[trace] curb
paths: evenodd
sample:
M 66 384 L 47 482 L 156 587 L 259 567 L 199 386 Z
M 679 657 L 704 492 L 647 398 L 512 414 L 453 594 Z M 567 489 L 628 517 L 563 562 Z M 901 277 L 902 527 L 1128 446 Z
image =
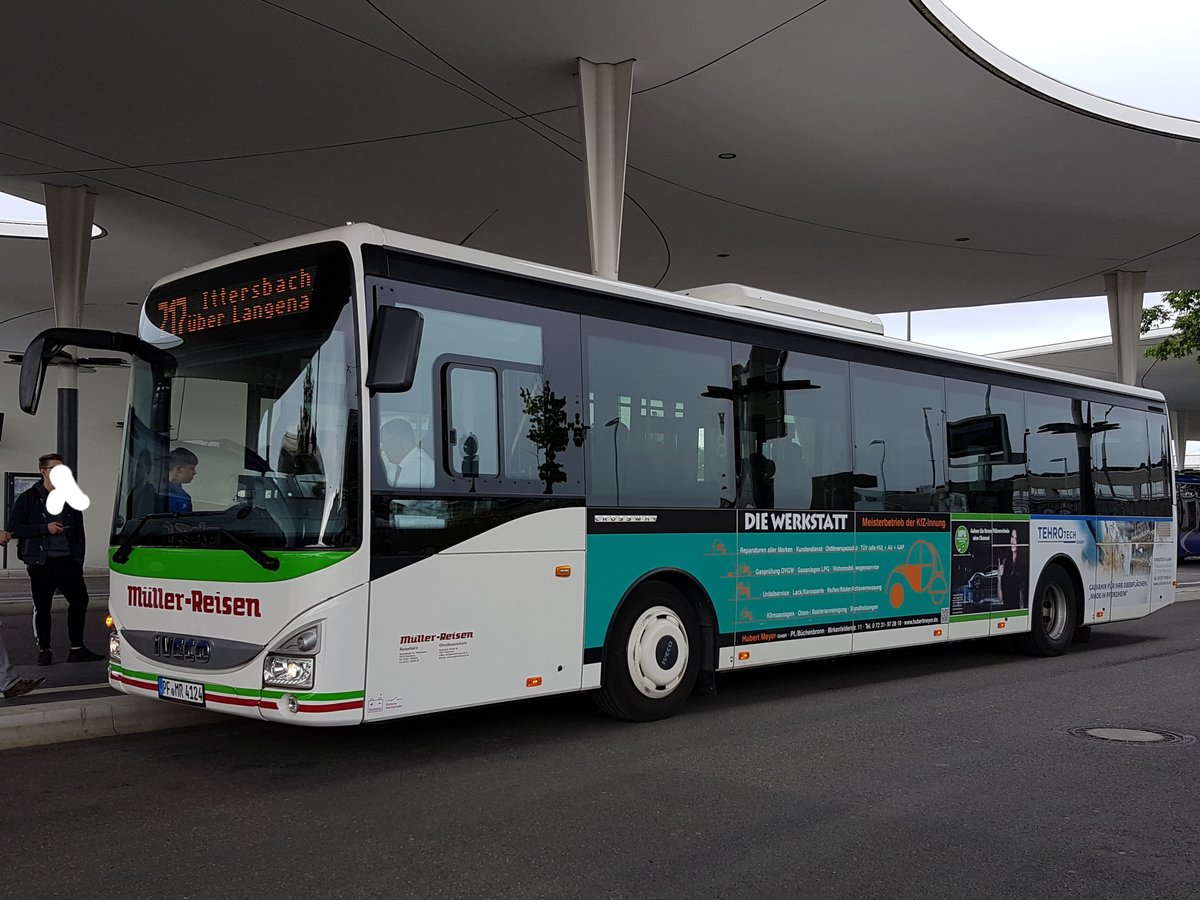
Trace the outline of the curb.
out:
M 128 696 L 116 696 L 26 705 L 0 711 L 0 751 L 56 743 L 133 734 L 158 730 L 216 724 L 219 714 Z

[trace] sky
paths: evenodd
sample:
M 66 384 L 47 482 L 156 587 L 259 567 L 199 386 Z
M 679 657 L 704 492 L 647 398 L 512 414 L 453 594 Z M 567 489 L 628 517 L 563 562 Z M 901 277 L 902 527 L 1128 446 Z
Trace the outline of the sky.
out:
M 915 311 L 911 315 L 911 339 L 916 342 L 980 354 L 984 354 L 1110 336 L 1107 297 L 1093 297 L 999 304 L 956 309 Z M 908 315 L 904 313 L 881 314 L 886 335 L 901 338 L 910 338 Z M 1146 293 L 1144 307 L 1160 301 L 1162 293 Z
M 1194 56 L 1195 35 L 1200 34 L 1200 4 L 1193 0 L 982 0 L 942 0 L 965 24 L 1001 51 L 1049 77 L 1108 99 L 1159 113 L 1200 120 L 1200 100 Z
M 46 238 L 46 217 L 44 205 L 0 192 L 0 237 L 23 237 Z M 99 226 L 94 224 L 92 232 L 94 238 L 104 233 Z
M 9 220 L 21 222 L 45 222 L 45 211 L 42 205 L 21 199 L 4 193 L 0 193 L 0 220 Z
M 1200 120 L 1200 67 L 1195 62 L 1194 43 L 1200 32 L 1200 0 L 942 0 L 964 23 L 996 48 L 1042 74 L 1085 91 L 1138 108 Z M 1110 335 L 1106 297 L 1081 298 L 912 313 L 912 340 L 977 353 L 989 353 L 1042 345 L 1046 334 L 1053 334 L 1055 343 Z M 907 337 L 905 313 L 882 315 L 887 335 Z M 1013 313 L 1032 306 L 1039 310 L 1036 318 Z M 1147 303 L 1157 302 L 1161 294 L 1147 294 Z M 1036 333 L 1029 323 L 1037 321 Z

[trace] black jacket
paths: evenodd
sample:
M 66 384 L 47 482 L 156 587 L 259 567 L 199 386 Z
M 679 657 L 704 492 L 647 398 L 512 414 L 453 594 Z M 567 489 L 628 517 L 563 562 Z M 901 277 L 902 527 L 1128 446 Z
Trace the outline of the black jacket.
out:
M 51 518 L 46 508 L 48 493 L 43 484 L 38 484 L 20 494 L 14 503 L 10 520 L 6 528 L 18 541 L 17 556 L 28 565 L 40 565 L 46 562 L 45 540 L 49 535 L 48 524 Z M 67 504 L 60 518 L 67 527 L 66 535 L 73 558 L 82 566 L 85 556 L 85 541 L 83 515 Z

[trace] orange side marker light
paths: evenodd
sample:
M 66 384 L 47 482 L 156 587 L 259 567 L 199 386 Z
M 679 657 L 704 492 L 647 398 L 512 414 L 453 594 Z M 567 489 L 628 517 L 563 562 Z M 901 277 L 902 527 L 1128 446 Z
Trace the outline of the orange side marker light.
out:
M 571 576 L 571 572 L 572 570 L 570 565 L 556 566 L 555 573 L 556 577 L 565 578 Z
M 543 679 L 539 676 L 527 678 L 526 684 L 527 688 L 533 688 L 541 686 Z
M 1104 610 L 1100 610 L 1096 612 L 1096 618 L 1098 619 L 1103 618 L 1104 614 Z
M 999 621 L 995 624 L 998 630 L 1004 629 L 1006 626 L 1006 621 Z
M 110 629 L 113 627 L 114 623 L 113 617 L 108 613 L 105 618 L 105 627 Z
M 936 637 L 940 637 L 943 633 L 943 629 L 939 628 L 935 629 L 934 630 L 933 635 Z
M 748 660 L 750 657 L 750 651 L 740 651 L 738 654 L 738 659 L 742 661 Z

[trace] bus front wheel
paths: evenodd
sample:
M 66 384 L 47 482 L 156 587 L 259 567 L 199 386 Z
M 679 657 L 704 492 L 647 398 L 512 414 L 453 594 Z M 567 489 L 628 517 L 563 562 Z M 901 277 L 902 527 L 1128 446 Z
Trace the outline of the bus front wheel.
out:
M 1075 584 L 1066 571 L 1061 566 L 1051 565 L 1043 573 L 1038 583 L 1030 613 L 1030 631 L 1017 637 L 1019 647 L 1027 654 L 1042 656 L 1055 656 L 1063 654 L 1073 640 L 1078 622 L 1078 605 Z
M 695 612 L 687 598 L 671 585 L 648 582 L 626 601 L 613 624 L 605 649 L 602 685 L 596 698 L 602 710 L 615 717 L 637 721 L 649 721 L 673 715 L 685 703 L 695 686 L 699 669 L 699 630 Z

